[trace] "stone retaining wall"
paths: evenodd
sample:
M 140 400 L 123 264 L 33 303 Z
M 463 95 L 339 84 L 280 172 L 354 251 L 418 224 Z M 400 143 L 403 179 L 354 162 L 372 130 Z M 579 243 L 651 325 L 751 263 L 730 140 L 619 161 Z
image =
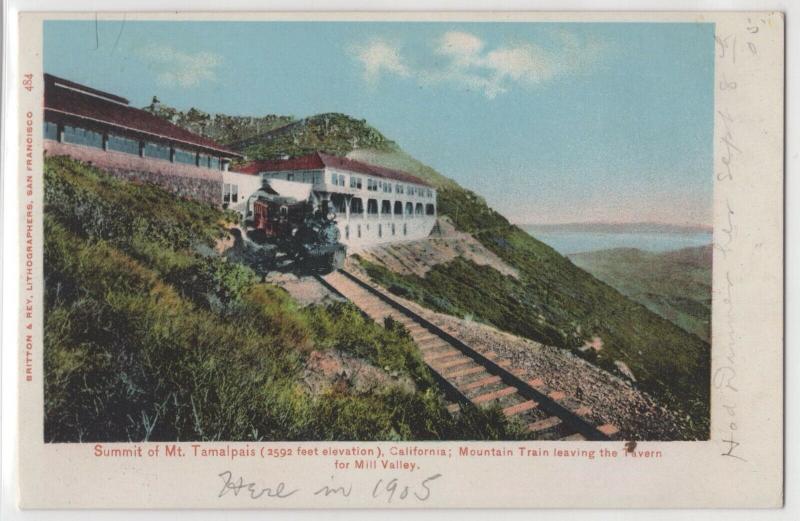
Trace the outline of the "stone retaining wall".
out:
M 156 184 L 182 197 L 221 206 L 222 198 L 223 172 L 202 167 L 149 158 L 113 151 L 107 151 L 97 148 L 48 140 L 44 140 L 44 152 L 49 155 L 66 155 L 85 162 L 102 169 L 120 179 Z

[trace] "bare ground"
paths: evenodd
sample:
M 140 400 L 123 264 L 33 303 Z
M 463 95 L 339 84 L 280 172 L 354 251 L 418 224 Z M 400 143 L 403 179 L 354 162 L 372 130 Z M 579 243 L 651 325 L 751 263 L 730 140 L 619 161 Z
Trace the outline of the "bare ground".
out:
M 360 256 L 371 262 L 381 265 L 394 272 L 406 275 L 412 274 L 422 277 L 435 265 L 449 262 L 459 256 L 472 261 L 479 265 L 489 266 L 501 273 L 515 278 L 519 277 L 518 271 L 507 264 L 495 254 L 486 248 L 472 236 L 466 233 L 457 231 L 447 217 L 440 217 L 437 222 L 437 227 L 428 238 L 412 241 L 401 242 L 371 247 L 359 252 Z

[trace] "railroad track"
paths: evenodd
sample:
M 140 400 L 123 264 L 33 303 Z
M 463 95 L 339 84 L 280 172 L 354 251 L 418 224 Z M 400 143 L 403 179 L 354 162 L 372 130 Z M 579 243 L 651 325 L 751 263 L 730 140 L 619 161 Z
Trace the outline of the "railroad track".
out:
M 598 425 L 592 421 L 593 412 L 562 392 L 547 389 L 541 379 L 528 379 L 523 371 L 513 368 L 508 361 L 498 359 L 494 352 L 482 352 L 466 344 L 410 309 L 384 290 L 345 270 L 340 270 L 318 278 L 324 285 L 350 301 L 370 318 L 382 324 L 387 316 L 403 324 L 420 350 L 424 359 L 452 404 L 448 408 L 451 413 L 457 414 L 463 404 L 471 403 L 480 407 L 498 403 L 506 415 L 516 417 L 525 423 L 533 438 L 548 440 L 613 440 L 619 429 L 610 424 Z

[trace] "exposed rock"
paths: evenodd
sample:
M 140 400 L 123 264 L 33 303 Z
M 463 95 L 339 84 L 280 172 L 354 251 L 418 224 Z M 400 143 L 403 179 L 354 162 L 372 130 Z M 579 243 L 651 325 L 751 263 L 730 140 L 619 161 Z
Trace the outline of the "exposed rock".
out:
M 625 363 L 621 361 L 615 360 L 614 363 L 620 373 L 631 381 L 635 383 L 636 379 L 632 370 Z
M 447 263 L 460 256 L 479 265 L 491 267 L 504 275 L 519 278 L 518 271 L 507 264 L 494 253 L 489 250 L 470 234 L 457 231 L 448 217 L 443 216 L 438 219 L 433 233 L 425 239 L 378 245 L 359 252 L 362 257 L 371 262 L 381 265 L 394 272 L 405 275 L 413 274 L 422 277 L 435 265 Z
M 411 392 L 416 390 L 415 384 L 409 377 L 399 375 L 396 371 L 390 374 L 386 371 L 372 365 L 366 361 L 336 350 L 322 351 L 313 351 L 309 354 L 302 380 L 313 394 L 319 394 L 327 390 L 346 391 L 357 394 L 363 394 L 395 387 Z
M 302 306 L 321 303 L 332 300 L 341 300 L 341 297 L 333 293 L 313 276 L 300 276 L 290 273 L 273 271 L 268 273 L 264 278 L 265 282 L 274 284 L 284 289 Z

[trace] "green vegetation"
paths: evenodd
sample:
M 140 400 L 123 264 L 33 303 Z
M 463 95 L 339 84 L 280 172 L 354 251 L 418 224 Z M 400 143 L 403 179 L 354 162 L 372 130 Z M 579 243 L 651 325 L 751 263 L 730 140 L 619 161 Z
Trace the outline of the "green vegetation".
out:
M 570 261 L 656 313 L 706 341 L 710 339 L 711 304 L 712 296 L 712 253 L 711 245 L 661 253 L 652 253 L 630 248 L 622 248 L 569 255 Z
M 231 116 L 223 114 L 210 114 L 193 107 L 186 111 L 181 111 L 177 109 L 163 104 L 154 96 L 152 103 L 142 109 L 197 134 L 204 136 L 224 145 L 247 138 L 253 137 L 296 121 L 292 116 L 272 115 L 266 115 L 262 117 L 240 116 Z
M 516 439 L 524 436 L 521 426 L 507 421 L 499 409 L 468 408 L 455 419 L 448 413 L 431 376 L 406 332 L 396 323 L 384 328 L 369 321 L 348 304 L 300 309 L 283 290 L 260 282 L 249 268 L 207 253 L 215 241 L 223 236 L 230 216 L 205 205 L 179 199 L 153 186 L 125 183 L 77 161 L 52 156 L 45 161 L 45 439 L 49 442 L 72 441 L 410 439 Z M 342 351 L 413 380 L 414 392 L 391 386 L 360 392 L 344 384 L 313 395 L 303 381 L 307 357 L 312 351 Z
M 319 151 L 337 155 L 344 155 L 353 149 L 364 148 L 380 150 L 391 150 L 396 148 L 395 144 L 384 137 L 380 132 L 366 124 L 365 120 L 357 120 L 347 115 L 336 113 L 326 113 L 317 115 L 297 121 L 283 127 L 262 134 L 237 141 L 229 144 L 235 149 L 243 153 L 250 159 L 276 159 L 285 156 L 296 157 Z
M 460 259 L 436 266 L 423 277 L 397 275 L 370 263 L 363 263 L 371 277 L 391 290 L 439 311 L 483 321 L 510 332 L 548 344 L 574 350 L 577 354 L 610 371 L 615 372 L 614 360 L 624 361 L 635 374 L 640 387 L 674 410 L 683 411 L 687 417 L 683 428 L 687 437 L 706 438 L 708 430 L 710 351 L 708 344 L 625 297 L 609 286 L 577 267 L 550 247 L 538 241 L 489 208 L 481 198 L 463 189 L 442 188 L 439 194 L 439 212 L 450 217 L 458 229 L 468 232 L 520 273 L 519 280 L 501 274 L 493 269 Z M 579 347 L 595 336 L 602 338 L 603 346 L 600 351 L 579 351 Z
M 486 204 L 485 200 L 411 157 L 365 122 L 339 115 L 323 114 L 299 122 L 234 144 L 236 148 L 254 158 L 292 156 L 320 150 L 407 171 L 433 184 L 438 190 L 438 212 L 451 218 L 458 230 L 468 232 L 520 273 L 520 280 L 505 277 L 491 269 L 460 259 L 436 267 L 423 278 L 398 275 L 371 265 L 366 266 L 377 281 L 399 293 L 440 311 L 473 317 L 514 333 L 569 349 L 575 349 L 594 336 L 600 337 L 604 345 L 600 351 L 575 352 L 604 368 L 615 372 L 614 360 L 622 361 L 632 369 L 640 387 L 670 408 L 686 415 L 685 433 L 687 438 L 707 439 L 709 424 L 710 369 L 710 348 L 708 343 L 667 321 L 581 269 L 551 248 L 510 223 Z M 344 124 L 330 126 L 331 118 Z

